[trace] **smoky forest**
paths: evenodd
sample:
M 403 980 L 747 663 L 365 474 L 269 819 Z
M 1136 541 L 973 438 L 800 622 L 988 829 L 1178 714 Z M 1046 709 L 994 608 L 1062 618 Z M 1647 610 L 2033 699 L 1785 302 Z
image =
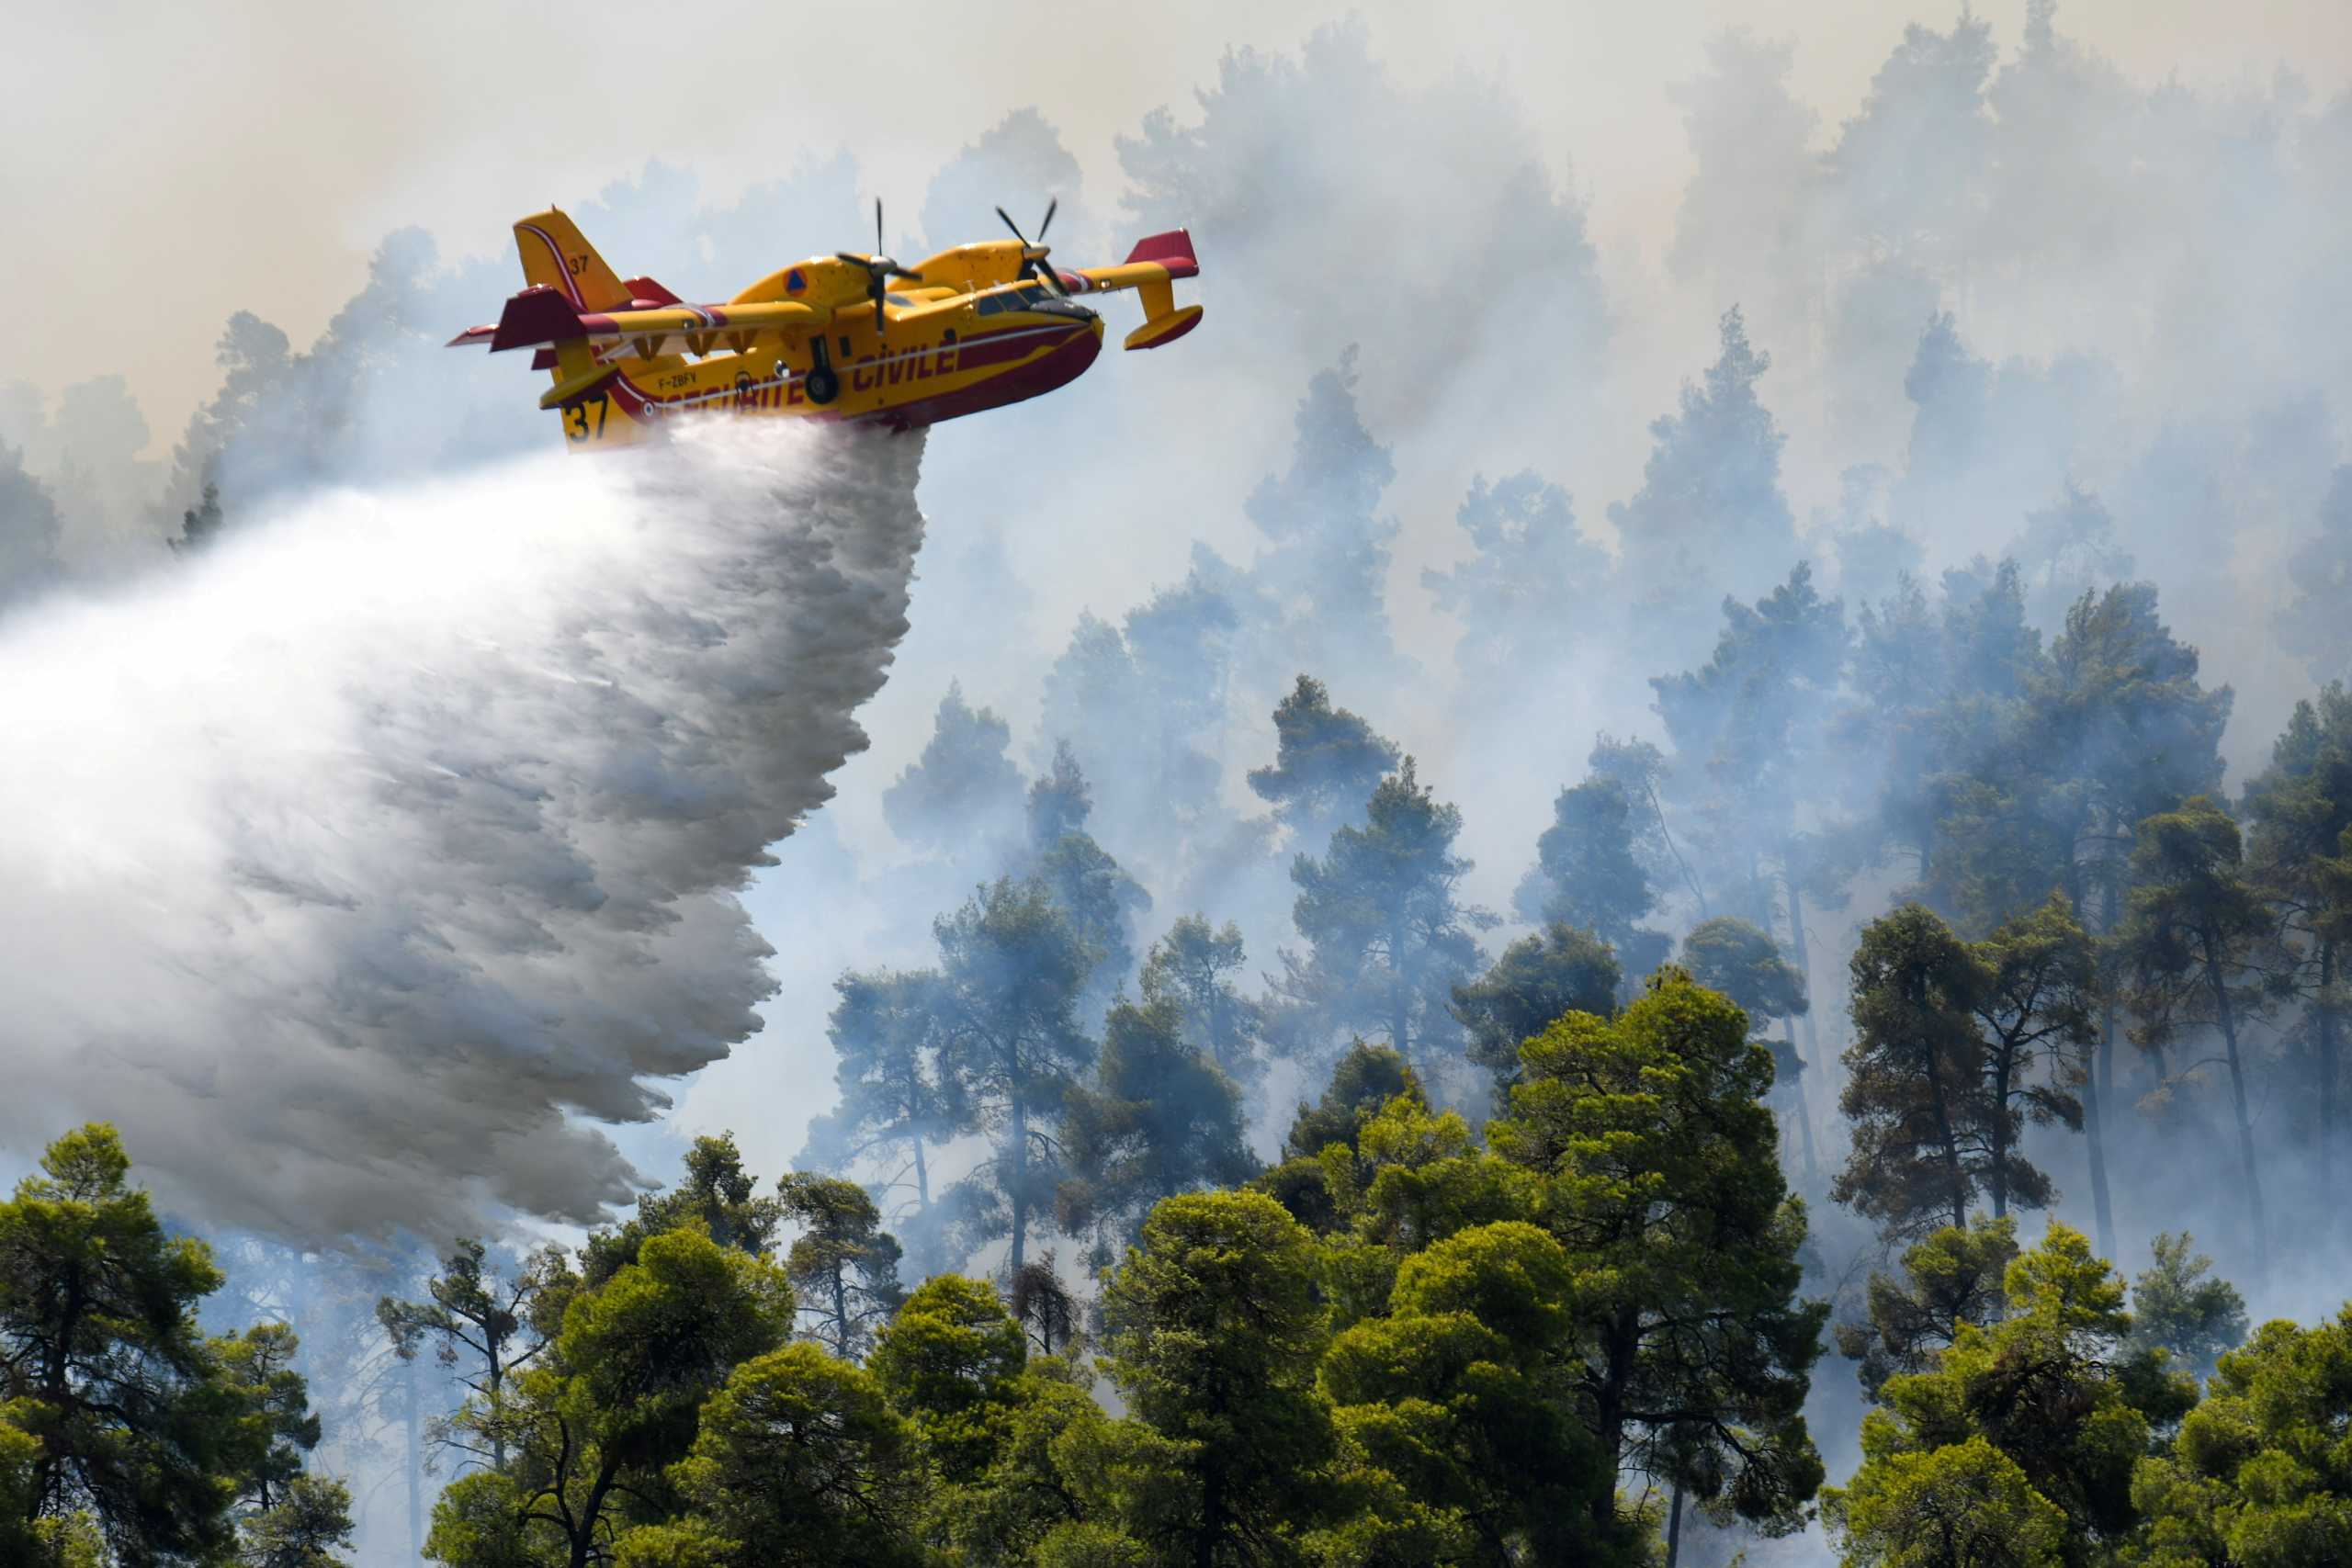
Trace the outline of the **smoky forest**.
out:
M 1596 242 L 1587 189 L 1538 149 L 1525 104 L 1475 73 L 1408 74 L 1344 19 L 1281 50 L 1234 46 L 1196 95 L 1074 153 L 1044 103 L 981 123 L 893 209 L 899 256 L 995 233 L 991 206 L 1059 204 L 1056 254 L 1118 256 L 1136 235 L 1188 227 L 1200 254 L 1201 331 L 1046 398 L 916 434 L 683 435 L 673 455 L 565 457 L 515 370 L 442 348 L 519 286 L 512 254 L 397 230 L 308 347 L 270 321 L 267 280 L 218 336 L 219 383 L 164 455 L 124 377 L 0 384 L 0 703 L 19 763 L 0 784 L 7 1201 L 0 1205 L 0 1562 L 35 1568 L 2316 1568 L 2352 1561 L 2352 104 L 2281 70 L 2239 85 L 2126 74 L 2050 0 L 2011 17 L 1883 15 L 1880 64 L 1834 112 L 1793 86 L 1804 35 L 1720 34 L 1670 88 L 1690 173 L 1653 252 Z M 741 191 L 654 161 L 566 203 L 605 254 L 697 299 L 869 230 L 872 172 L 815 146 Z

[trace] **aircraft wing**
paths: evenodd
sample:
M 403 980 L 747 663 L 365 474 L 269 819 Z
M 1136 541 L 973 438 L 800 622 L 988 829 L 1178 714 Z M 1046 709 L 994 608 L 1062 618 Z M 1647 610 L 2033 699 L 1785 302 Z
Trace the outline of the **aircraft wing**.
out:
M 649 359 L 677 353 L 706 355 L 722 347 L 744 352 L 763 334 L 781 335 L 825 326 L 832 315 L 830 307 L 794 301 L 718 305 L 662 304 L 652 308 L 605 312 L 582 312 L 554 288 L 536 285 L 511 297 L 498 323 L 468 329 L 450 341 L 449 347 L 486 344 L 493 352 L 517 348 L 546 348 L 565 342 L 582 342 L 598 348 L 627 345 L 627 356 Z M 622 356 L 600 353 L 600 359 Z

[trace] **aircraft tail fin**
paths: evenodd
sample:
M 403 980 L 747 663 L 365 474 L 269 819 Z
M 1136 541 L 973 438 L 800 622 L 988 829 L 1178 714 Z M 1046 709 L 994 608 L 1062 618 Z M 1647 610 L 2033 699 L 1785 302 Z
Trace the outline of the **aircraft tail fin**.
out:
M 1145 322 L 1126 336 L 1124 346 L 1129 350 L 1150 349 L 1171 343 L 1193 330 L 1201 319 L 1204 308 L 1198 304 L 1179 308 L 1174 303 L 1172 280 L 1198 276 L 1199 269 L 1189 231 L 1182 229 L 1147 237 L 1137 243 L 1126 259 L 1128 267 L 1146 263 L 1159 269 L 1159 275 L 1136 285 L 1146 317 Z
M 514 234 L 526 283 L 556 288 L 579 311 L 605 311 L 628 309 L 631 292 L 563 211 L 552 208 L 516 221 Z
M 1197 276 L 1199 267 L 1188 230 L 1180 229 L 1146 237 L 1136 244 L 1127 258 L 1128 264 L 1151 263 L 1166 266 L 1170 278 L 1185 278 Z

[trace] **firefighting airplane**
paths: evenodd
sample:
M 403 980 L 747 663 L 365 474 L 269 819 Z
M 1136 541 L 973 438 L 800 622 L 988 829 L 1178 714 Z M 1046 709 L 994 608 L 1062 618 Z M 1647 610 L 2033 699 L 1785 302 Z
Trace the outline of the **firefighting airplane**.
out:
M 772 273 L 723 304 L 688 304 L 648 276 L 621 280 L 562 212 L 553 209 L 518 220 L 514 229 L 527 287 L 510 298 L 498 322 L 464 331 L 449 345 L 534 350 L 534 367 L 554 375 L 538 406 L 558 412 L 573 449 L 641 442 L 671 416 L 703 412 L 860 421 L 907 429 L 1019 401 L 1064 386 L 1089 367 L 1101 349 L 1102 321 L 1074 296 L 1136 288 L 1147 318 L 1124 342 L 1128 350 L 1160 347 L 1197 325 L 1203 307 L 1175 305 L 1171 282 L 1198 275 L 1189 233 L 1181 230 L 1141 240 L 1123 265 L 1068 271 L 1046 265 L 1050 203 L 1035 243 L 998 208 L 1013 239 L 959 245 L 907 268 L 881 253 L 882 212 L 876 201 L 876 253 L 811 258 Z

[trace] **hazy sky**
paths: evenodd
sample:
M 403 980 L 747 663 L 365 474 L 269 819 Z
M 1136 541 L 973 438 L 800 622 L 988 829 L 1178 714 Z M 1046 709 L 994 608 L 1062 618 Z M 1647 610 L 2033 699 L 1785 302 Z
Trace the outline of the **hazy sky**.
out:
M 848 146 L 872 183 L 911 214 L 932 171 L 1010 108 L 1035 104 L 1057 126 L 1104 206 L 1119 184 L 1112 138 L 1162 104 L 1184 117 L 1227 47 L 1290 51 L 1317 25 L 1351 11 L 1368 25 L 1375 52 L 1408 80 L 1464 69 L 1497 78 L 1525 106 L 1555 169 L 1589 198 L 1595 241 L 1620 262 L 1656 254 L 1669 229 L 1688 156 L 1668 87 L 1697 73 L 1705 39 L 1729 25 L 1798 39 L 1795 90 L 1825 110 L 1824 137 L 1856 106 L 1906 17 L 1948 24 L 1953 6 L 1884 0 L 1600 0 L 1451 6 L 1433 39 L 1427 4 L 1274 5 L 1240 0 L 1063 11 L 973 4 L 894 13 L 708 0 L 654 8 L 416 0 L 390 9 L 252 0 L 174 7 L 99 0 L 75 7 L 0 0 L 9 36 L 38 46 L 19 53 L 0 103 L 0 206 L 7 214 L 17 325 L 0 353 L 0 383 L 22 378 L 54 390 L 93 373 L 127 373 L 164 450 L 216 379 L 210 346 L 230 312 L 250 308 L 306 343 L 360 283 L 366 254 L 391 227 L 421 224 L 452 254 L 503 248 L 510 220 L 551 200 L 573 201 L 653 157 L 693 165 L 713 197 L 783 173 L 800 152 Z M 2060 21 L 2143 82 L 2187 62 L 2200 85 L 2261 81 L 2285 62 L 2330 98 L 2352 81 L 2352 4 L 2332 0 L 2068 0 Z M 2026 0 L 1979 5 L 2006 50 L 2018 38 Z M 858 238 L 810 234 L 811 253 Z

